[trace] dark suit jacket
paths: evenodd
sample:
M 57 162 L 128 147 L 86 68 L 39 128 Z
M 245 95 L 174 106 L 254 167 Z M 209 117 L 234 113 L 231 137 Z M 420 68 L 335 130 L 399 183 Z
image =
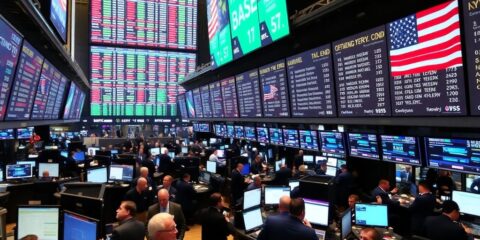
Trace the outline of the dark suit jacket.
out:
M 121 222 L 119 226 L 114 229 L 112 235 L 111 240 L 144 240 L 145 238 L 145 224 L 133 218 L 128 219 L 128 220 Z
M 382 200 L 382 204 L 386 204 L 390 207 L 394 205 L 398 205 L 398 202 L 392 201 L 389 197 L 388 192 L 383 191 L 380 187 L 376 187 L 372 192 L 371 194 L 373 198 L 372 201 L 376 201 L 376 196 L 380 196 Z
M 185 234 L 186 226 L 185 218 L 182 209 L 182 207 L 178 204 L 170 201 L 169 204 L 169 214 L 173 215 L 174 216 L 174 220 L 177 226 L 178 233 L 177 234 L 177 239 L 182 240 L 183 240 Z M 160 207 L 158 203 L 151 205 L 148 210 L 148 218 L 146 219 L 150 220 L 155 214 L 160 213 Z
M 175 202 L 179 203 L 182 207 L 187 217 L 191 216 L 194 210 L 194 201 L 196 197 L 196 193 L 194 189 L 192 184 L 189 183 L 182 180 L 179 180 L 176 185 L 177 194 L 176 195 Z
M 275 173 L 275 184 L 282 185 L 288 185 L 288 181 L 291 177 L 292 179 L 292 173 L 291 169 L 287 168 L 283 168 L 285 169 L 281 169 Z
M 426 217 L 433 215 L 435 204 L 436 199 L 434 195 L 430 193 L 427 193 L 422 195 L 418 195 L 410 206 L 409 209 L 411 213 L 411 229 L 414 234 L 421 235 L 423 230 L 423 225 Z
M 246 185 L 245 187 L 245 182 L 244 177 L 241 175 L 242 174 L 235 169 L 232 171 L 231 178 L 231 189 L 233 200 L 232 198 L 234 204 L 236 204 L 239 199 L 243 197 L 243 195 Z
M 137 208 L 137 212 L 140 213 L 147 211 L 149 205 L 151 204 L 152 200 L 151 195 L 148 191 L 144 191 L 140 193 L 136 192 L 136 188 L 132 188 L 127 192 L 125 196 L 125 200 L 129 200 L 135 202 Z
M 202 211 L 201 215 L 202 235 L 202 240 L 227 240 L 227 236 L 231 233 L 231 228 L 230 224 L 226 221 L 223 215 L 220 210 L 214 207 L 208 207 Z
M 161 154 L 159 157 L 159 165 L 158 172 L 168 173 L 172 171 L 173 169 L 173 164 L 171 161 L 171 160 L 170 156 L 165 154 Z
M 447 216 L 443 214 L 439 216 L 433 216 L 427 217 L 424 225 L 425 229 L 426 236 L 432 240 L 464 240 L 468 239 L 468 236 L 464 229 L 459 224 L 454 222 Z
M 266 221 L 264 225 L 262 230 L 256 240 L 276 240 L 280 239 L 311 240 L 318 240 L 314 229 L 306 226 L 297 218 L 291 215 L 279 214 L 280 215 L 269 216 Z

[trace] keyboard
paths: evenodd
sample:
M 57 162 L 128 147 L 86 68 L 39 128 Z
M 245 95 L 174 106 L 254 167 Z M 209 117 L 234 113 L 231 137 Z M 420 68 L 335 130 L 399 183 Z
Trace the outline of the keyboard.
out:
M 480 236 L 480 225 L 475 224 L 468 222 L 463 222 L 463 224 L 472 229 L 472 235 L 476 236 Z

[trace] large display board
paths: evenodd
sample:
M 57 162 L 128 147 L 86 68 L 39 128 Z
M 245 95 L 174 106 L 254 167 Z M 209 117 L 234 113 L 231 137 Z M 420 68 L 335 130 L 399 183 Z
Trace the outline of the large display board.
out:
M 185 95 L 186 97 L 186 106 L 189 119 L 190 118 L 196 118 L 196 110 L 195 108 L 193 95 L 192 91 L 187 91 Z
M 392 113 L 398 116 L 428 116 L 451 115 L 466 115 L 465 85 L 460 34 L 460 27 L 458 9 L 458 1 L 453 0 L 387 24 L 387 29 L 391 72 Z
M 473 115 L 480 115 L 480 68 L 477 66 L 480 61 L 480 25 L 479 27 L 480 19 L 480 5 L 474 3 L 476 2 L 466 0 L 462 0 L 463 6 L 463 17 L 464 29 L 463 33 L 465 46 L 466 50 L 466 64 L 468 72 L 468 79 L 470 95 L 470 113 Z
M 263 111 L 264 117 L 289 117 L 289 108 L 288 89 L 287 85 L 285 61 L 283 59 L 268 65 L 260 67 L 259 71 L 262 91 Z
M 267 45 L 289 34 L 289 19 L 286 0 L 258 0 L 258 9 L 260 25 L 260 31 L 261 37 L 262 47 Z
M 213 67 L 218 67 L 223 65 L 229 62 L 233 59 L 231 37 L 230 27 L 230 23 L 228 11 L 228 0 L 207 0 L 207 10 L 208 28 L 209 46 L 211 59 Z
M 212 116 L 215 118 L 223 118 L 224 116 L 224 111 L 222 95 L 220 80 L 216 82 L 209 85 L 210 91 L 210 95 L 212 103 Z
M 261 99 L 259 82 L 258 69 L 255 69 L 235 76 L 238 97 L 239 111 L 240 117 L 262 117 Z
M 221 84 L 223 103 L 224 117 L 229 118 L 234 118 L 238 117 L 238 111 L 237 98 L 235 82 L 234 76 L 220 81 L 222 82 L 221 83 Z
M 184 119 L 188 119 L 188 116 L 186 104 L 185 94 L 181 94 L 177 96 L 177 104 L 179 108 L 181 118 Z
M 10 99 L 5 120 L 29 120 L 32 107 L 43 64 L 44 58 L 41 54 L 26 41 L 24 41 L 15 76 L 11 91 Z
M 389 86 L 386 35 L 384 25 L 376 28 L 351 36 L 333 43 L 335 74 L 336 72 L 336 85 L 339 116 L 344 117 L 385 116 L 391 116 Z
M 111 44 L 125 46 L 134 46 L 157 47 L 175 49 L 196 49 L 197 25 L 197 0 L 176 0 L 172 1 L 158 0 L 145 0 L 141 1 L 133 0 L 91 0 L 91 43 Z
M 201 95 L 200 90 L 200 88 L 197 88 L 192 90 L 193 102 L 194 102 L 195 116 L 198 118 L 203 118 L 203 108 Z
M 48 60 L 45 60 L 42 69 L 34 100 L 31 116 L 31 120 L 40 120 L 44 119 L 44 114 L 52 114 L 46 112 L 46 109 L 48 100 L 48 96 L 51 91 L 51 86 L 53 82 L 54 75 L 57 70 Z
M 58 119 L 60 114 L 60 110 L 64 101 L 65 95 L 66 87 L 68 83 L 68 79 L 60 73 L 56 72 L 55 74 L 54 72 L 54 78 L 52 83 L 51 84 L 51 91 L 49 94 L 46 113 L 44 116 L 44 119 Z M 49 116 L 47 116 L 48 111 L 49 112 L 53 113 Z M 50 109 L 53 108 L 52 112 L 48 109 Z M 58 89 L 58 91 L 55 90 Z
M 67 40 L 67 18 L 68 12 L 67 14 L 68 8 L 67 10 L 68 5 L 67 5 L 69 1 L 65 0 L 51 0 L 50 11 L 50 19 L 53 25 L 64 42 L 68 41 Z
M 64 112 L 63 119 L 80 119 L 83 108 L 85 101 L 86 95 L 76 84 L 72 82 L 69 91 L 65 106 Z
M 260 27 L 259 20 L 257 1 L 247 0 L 228 0 L 229 13 L 231 32 L 232 44 L 233 58 L 237 59 L 252 51 L 261 47 Z
M 287 69 L 292 117 L 329 117 L 336 116 L 334 81 L 333 76 L 330 44 L 298 54 L 287 59 Z
M 476 174 L 480 174 L 480 140 L 475 139 L 460 139 L 438 138 L 426 138 L 426 147 L 428 166 L 458 171 L 469 172 Z
M 0 38 L 3 39 L 3 44 L 0 44 L 0 111 L 0 121 L 3 120 L 6 112 L 8 99 L 19 55 L 22 41 L 22 37 L 4 18 L 0 16 Z
M 183 89 L 176 84 L 189 73 L 194 71 L 196 58 L 195 54 L 138 49 L 91 46 L 91 81 L 92 85 L 91 96 L 91 116 L 96 117 L 168 117 L 177 116 L 176 97 Z
M 212 116 L 212 108 L 210 94 L 209 86 L 207 85 L 200 87 L 203 111 L 203 116 L 206 118 L 211 118 Z

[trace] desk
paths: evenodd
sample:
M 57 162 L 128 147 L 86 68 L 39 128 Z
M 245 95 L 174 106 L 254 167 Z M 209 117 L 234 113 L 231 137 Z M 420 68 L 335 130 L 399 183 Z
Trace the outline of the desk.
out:
M 393 232 L 393 229 L 389 228 L 390 229 L 380 228 L 375 228 L 379 233 L 383 234 L 383 238 L 384 240 L 397 239 L 403 239 L 403 237 Z M 365 227 L 357 226 L 352 226 L 352 232 L 359 240 L 360 238 L 360 231 Z

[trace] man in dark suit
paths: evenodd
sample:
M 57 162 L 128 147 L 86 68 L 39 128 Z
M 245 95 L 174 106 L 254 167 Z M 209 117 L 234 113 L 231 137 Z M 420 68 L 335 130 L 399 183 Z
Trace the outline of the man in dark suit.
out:
M 284 239 L 307 240 L 318 240 L 314 229 L 312 229 L 310 223 L 304 219 L 305 215 L 305 204 L 302 198 L 298 198 L 296 199 L 292 199 L 290 205 L 290 214 L 288 215 L 281 214 L 267 218 L 263 228 L 258 237 L 257 240 L 271 240 Z
M 110 240 L 144 240 L 145 236 L 145 226 L 142 222 L 135 220 L 134 215 L 135 217 L 136 211 L 136 206 L 134 202 L 130 201 L 123 201 L 119 207 L 116 212 L 116 217 L 120 224 L 119 226 L 114 229 Z
M 433 216 L 427 217 L 424 224 L 426 237 L 433 240 L 465 240 L 469 238 L 467 232 L 471 234 L 471 229 L 468 228 L 456 222 L 460 216 L 460 210 L 458 205 L 456 202 L 449 200 L 445 200 L 443 204 L 442 214 L 438 216 Z
M 158 188 L 162 189 L 166 189 L 169 193 L 171 202 L 172 201 L 175 201 L 177 192 L 177 190 L 176 188 L 172 186 L 173 181 L 173 177 L 169 175 L 165 175 L 162 181 L 162 185 Z
M 149 169 L 146 167 L 141 167 L 140 170 L 140 176 L 132 181 L 131 186 L 132 188 L 136 186 L 139 178 L 145 178 L 147 181 L 147 190 L 152 196 L 150 197 L 154 197 L 156 193 L 156 185 L 152 178 L 149 175 Z
M 173 170 L 173 165 L 171 157 L 167 154 L 169 153 L 168 149 L 164 149 L 164 152 L 159 156 L 159 163 L 158 172 L 162 172 L 166 174 L 170 174 Z
M 395 188 L 394 189 L 390 191 L 390 183 L 388 180 L 382 179 L 379 182 L 378 186 L 373 190 L 371 194 L 374 199 L 378 202 L 383 204 L 387 204 L 389 207 L 394 205 L 398 205 L 399 203 L 390 199 L 389 194 L 396 194 L 398 190 L 399 189 Z M 381 198 L 381 203 L 380 201 Z
M 178 181 L 176 185 L 177 193 L 175 200 L 175 202 L 179 203 L 182 207 L 186 218 L 190 224 L 193 217 L 195 210 L 195 205 L 196 193 L 194 189 L 192 184 L 190 182 L 191 176 L 187 173 L 185 173 L 182 178 L 182 179 Z
M 148 175 L 152 180 L 154 176 L 155 171 L 156 173 L 156 168 L 155 164 L 152 160 L 151 157 L 149 157 L 142 160 L 141 165 L 142 167 L 146 167 L 148 170 Z
M 209 202 L 210 206 L 202 211 L 200 215 L 201 222 L 202 228 L 202 240 L 227 240 L 227 236 L 233 232 L 233 225 L 230 223 L 228 218 L 222 214 L 223 205 L 222 198 L 220 193 L 214 193 L 209 197 Z
M 340 170 L 340 174 L 337 175 L 334 180 L 335 184 L 336 191 L 335 192 L 336 198 L 336 202 L 339 206 L 346 207 L 348 203 L 348 196 L 352 193 L 353 177 L 348 168 L 345 164 L 341 166 Z
M 302 165 L 304 165 L 304 161 L 303 157 L 304 153 L 303 150 L 299 150 L 297 155 L 295 155 L 293 165 L 293 169 L 298 171 L 299 167 Z
M 292 179 L 292 170 L 288 168 L 286 164 L 282 164 L 280 167 L 280 170 L 275 173 L 275 184 L 280 185 L 288 185 L 288 181 L 291 177 Z
M 430 189 L 429 183 L 423 181 L 418 184 L 419 193 L 418 195 L 410 206 L 409 210 L 411 214 L 411 229 L 412 233 L 418 235 L 422 235 L 423 229 L 423 224 L 426 217 L 433 215 L 436 200 Z
M 240 204 L 240 200 L 242 199 L 244 191 L 246 187 L 245 179 L 241 173 L 243 169 L 243 165 L 242 163 L 238 163 L 237 162 L 236 167 L 233 171 L 232 169 L 231 180 L 231 188 L 232 196 L 231 207 L 234 207 Z
M 131 189 L 127 192 L 125 196 L 125 200 L 129 200 L 135 202 L 137 209 L 138 214 L 137 214 L 136 218 L 141 221 L 145 223 L 146 223 L 147 217 L 147 212 L 148 206 L 152 203 L 152 199 L 150 194 L 148 193 L 147 188 L 148 187 L 146 178 L 140 177 L 137 182 L 137 183 L 136 187 Z
M 148 210 L 148 221 L 157 213 L 166 212 L 174 216 L 178 232 L 177 235 L 177 239 L 182 240 L 184 239 L 185 229 L 186 231 L 186 225 L 185 218 L 183 213 L 182 208 L 179 204 L 169 201 L 169 192 L 165 189 L 161 189 L 157 195 L 158 199 L 158 203 L 151 205 Z

